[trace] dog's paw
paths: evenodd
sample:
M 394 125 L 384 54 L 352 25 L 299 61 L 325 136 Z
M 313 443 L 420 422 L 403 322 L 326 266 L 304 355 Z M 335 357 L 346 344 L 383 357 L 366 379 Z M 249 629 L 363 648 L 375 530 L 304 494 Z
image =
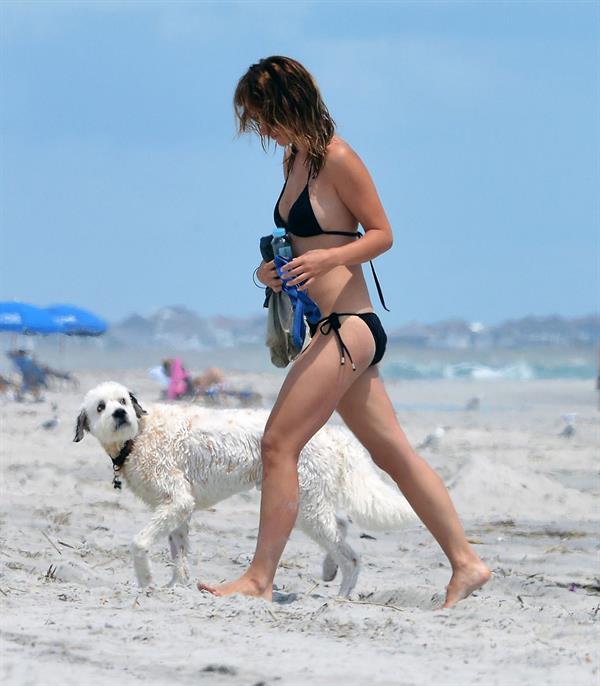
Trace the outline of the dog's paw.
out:
M 150 567 L 144 559 L 143 563 L 137 560 L 135 562 L 135 574 L 137 582 L 140 588 L 146 589 L 152 585 L 152 576 L 151 572 Z
M 322 576 L 323 580 L 327 582 L 332 581 L 336 577 L 338 569 L 338 565 L 330 554 L 327 554 L 323 562 L 322 571 Z
M 152 577 L 150 563 L 148 559 L 148 551 L 146 546 L 142 540 L 138 537 L 136 537 L 133 542 L 131 547 L 133 558 L 135 576 L 140 587 L 144 588 L 150 585 L 152 581 Z

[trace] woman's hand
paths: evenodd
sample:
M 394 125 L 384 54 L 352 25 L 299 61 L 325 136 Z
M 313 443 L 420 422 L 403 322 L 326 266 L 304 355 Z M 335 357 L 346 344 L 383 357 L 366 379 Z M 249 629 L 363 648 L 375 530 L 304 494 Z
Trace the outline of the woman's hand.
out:
M 266 262 L 263 261 L 257 270 L 256 274 L 260 282 L 269 287 L 275 292 L 280 292 L 282 289 L 282 283 L 275 267 L 274 261 Z
M 300 256 L 293 259 L 281 268 L 284 275 L 287 285 L 297 286 L 299 290 L 305 290 L 313 283 L 316 278 L 332 269 L 338 264 L 335 257 L 335 249 L 318 249 L 308 251 Z

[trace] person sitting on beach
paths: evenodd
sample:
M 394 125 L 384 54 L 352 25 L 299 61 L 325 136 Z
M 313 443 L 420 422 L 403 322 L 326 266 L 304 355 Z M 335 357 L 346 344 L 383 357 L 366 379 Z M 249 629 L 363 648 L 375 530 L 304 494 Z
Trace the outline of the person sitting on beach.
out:
M 225 380 L 222 371 L 216 367 L 209 367 L 199 375 L 191 378 L 192 390 L 195 396 L 219 391 L 223 386 Z
M 393 478 L 413 508 L 441 546 L 452 566 L 452 576 L 447 587 L 445 607 L 451 607 L 488 581 L 491 573 L 470 546 L 445 486 L 433 469 L 413 450 L 399 424 L 377 367 L 385 351 L 386 335 L 372 305 L 361 266 L 392 247 L 392 231 L 369 172 L 355 151 L 335 133 L 334 124 L 311 74 L 296 60 L 275 55 L 253 64 L 239 82 L 233 99 L 240 132 L 256 131 L 265 145 L 270 140 L 284 148 L 283 163 L 285 182 L 274 210 L 275 222 L 290 233 L 294 258 L 284 267 L 287 282 L 306 291 L 317 304 L 324 318 L 312 329 L 313 339 L 292 365 L 267 421 L 261 446 L 263 468 L 259 532 L 253 562 L 239 579 L 219 586 L 200 583 L 199 588 L 220 596 L 239 593 L 271 599 L 275 572 L 297 516 L 299 498 L 297 464 L 300 451 L 337 409 L 345 423 L 365 447 L 376 464 Z M 273 262 L 262 263 L 256 273 L 262 283 L 277 292 L 282 288 Z M 366 233 L 358 240 L 358 223 Z
M 172 399 L 180 399 L 184 397 L 190 397 L 195 398 L 202 395 L 218 393 L 224 386 L 224 375 L 218 367 L 210 367 L 196 377 L 186 370 L 180 358 L 164 359 L 160 365 L 149 369 L 150 376 L 161 384 L 167 398 Z
M 175 358 L 163 361 L 163 368 L 169 379 L 169 381 L 166 393 L 169 400 L 177 400 L 192 394 L 191 376 L 184 367 L 181 358 L 175 356 Z

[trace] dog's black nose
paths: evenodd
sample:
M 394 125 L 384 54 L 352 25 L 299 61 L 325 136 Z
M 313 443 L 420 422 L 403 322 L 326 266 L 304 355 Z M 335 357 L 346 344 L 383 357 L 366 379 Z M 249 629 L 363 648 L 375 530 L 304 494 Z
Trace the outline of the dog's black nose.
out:
M 114 411 L 112 416 L 115 418 L 122 419 L 126 418 L 127 414 L 125 409 L 123 408 L 119 408 Z

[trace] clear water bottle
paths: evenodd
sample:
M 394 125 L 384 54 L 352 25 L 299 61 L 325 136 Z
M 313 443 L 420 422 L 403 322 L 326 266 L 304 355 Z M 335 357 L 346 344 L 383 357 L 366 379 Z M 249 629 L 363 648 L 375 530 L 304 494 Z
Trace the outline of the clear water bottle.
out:
M 273 230 L 273 238 L 271 242 L 274 256 L 278 255 L 289 260 L 293 258 L 291 243 L 288 234 L 284 228 L 277 228 Z

